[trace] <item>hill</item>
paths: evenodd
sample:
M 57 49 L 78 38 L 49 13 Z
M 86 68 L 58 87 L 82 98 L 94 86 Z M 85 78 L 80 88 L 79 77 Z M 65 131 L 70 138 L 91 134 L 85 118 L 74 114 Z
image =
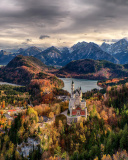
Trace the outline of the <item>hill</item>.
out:
M 103 60 L 99 60 L 83 59 L 84 60 L 79 60 L 73 61 L 68 64 L 64 67 L 60 69 L 57 73 L 57 76 L 62 77 L 70 77 L 77 78 L 94 79 L 100 80 L 104 79 L 113 78 L 127 77 L 128 75 L 128 70 L 124 66 L 116 64 Z
M 0 68 L 0 81 L 10 82 L 12 83 L 24 85 L 28 85 L 33 82 L 34 84 L 34 81 L 42 81 L 47 80 L 51 85 L 52 83 L 51 81 L 54 79 L 56 79 L 57 84 L 59 80 L 52 74 L 48 72 L 52 69 L 44 64 L 39 60 L 33 57 L 29 56 L 30 57 L 26 56 L 19 55 L 14 58 L 14 59 L 9 62 L 7 66 Z

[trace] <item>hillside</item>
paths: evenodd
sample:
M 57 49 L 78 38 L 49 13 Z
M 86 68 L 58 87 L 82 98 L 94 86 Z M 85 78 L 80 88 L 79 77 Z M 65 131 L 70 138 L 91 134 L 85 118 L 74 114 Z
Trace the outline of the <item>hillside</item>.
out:
M 51 71 L 51 69 L 52 68 L 48 67 L 39 60 L 33 57 L 29 56 L 30 57 L 26 56 L 17 55 L 13 60 L 9 62 L 7 66 L 0 68 L 0 81 L 10 82 L 12 83 L 24 85 L 27 85 L 36 80 L 36 81 L 48 80 L 46 81 L 51 82 L 51 80 L 55 78 L 57 82 L 58 81 L 59 81 L 58 79 L 54 77 L 55 76 L 47 72 Z
M 105 79 L 112 78 L 127 77 L 128 75 L 128 71 L 125 66 L 125 69 L 124 66 L 112 63 L 107 61 L 101 60 L 96 60 L 86 59 L 82 59 L 84 60 L 79 60 L 73 61 L 68 64 L 64 67 L 60 69 L 57 73 L 57 76 L 62 77 L 68 77 L 79 78 L 92 79 L 96 79 L 100 80 Z

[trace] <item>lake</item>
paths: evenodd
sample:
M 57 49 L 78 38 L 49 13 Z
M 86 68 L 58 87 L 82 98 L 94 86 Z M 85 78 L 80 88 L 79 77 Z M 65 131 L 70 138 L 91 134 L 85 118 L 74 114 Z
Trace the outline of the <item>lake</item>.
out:
M 0 85 L 5 85 L 18 86 L 22 86 L 20 85 L 15 84 L 4 82 L 0 82 Z
M 71 84 L 73 79 L 74 83 L 74 88 L 77 89 L 79 87 L 81 87 L 83 93 L 87 91 L 89 91 L 95 88 L 100 89 L 102 88 L 97 85 L 97 80 L 88 80 L 82 79 L 68 78 L 61 78 L 59 79 L 63 80 L 64 84 L 64 88 L 62 89 L 66 90 L 71 93 Z

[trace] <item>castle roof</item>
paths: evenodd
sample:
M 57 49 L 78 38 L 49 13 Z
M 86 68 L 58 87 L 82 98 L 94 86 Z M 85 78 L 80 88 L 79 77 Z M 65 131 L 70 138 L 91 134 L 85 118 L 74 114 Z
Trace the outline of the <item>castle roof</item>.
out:
M 81 91 L 79 87 L 78 89 L 74 90 L 73 94 L 74 93 L 75 94 L 77 92 L 80 94 Z

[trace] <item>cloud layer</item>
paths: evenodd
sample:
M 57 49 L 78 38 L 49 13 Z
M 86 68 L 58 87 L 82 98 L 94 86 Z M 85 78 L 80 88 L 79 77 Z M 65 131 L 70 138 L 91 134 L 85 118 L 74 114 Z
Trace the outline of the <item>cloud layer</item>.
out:
M 41 47 L 49 46 L 53 45 L 58 46 L 70 46 L 78 41 L 93 41 L 97 43 L 102 43 L 103 39 L 119 39 L 124 37 L 128 37 L 128 15 L 128 1 L 124 0 L 72 0 L 68 1 L 58 0 L 12 0 L 0 0 L 0 44 L 1 50 L 7 47 L 13 48 L 17 47 L 17 48 L 21 47 L 34 45 Z

